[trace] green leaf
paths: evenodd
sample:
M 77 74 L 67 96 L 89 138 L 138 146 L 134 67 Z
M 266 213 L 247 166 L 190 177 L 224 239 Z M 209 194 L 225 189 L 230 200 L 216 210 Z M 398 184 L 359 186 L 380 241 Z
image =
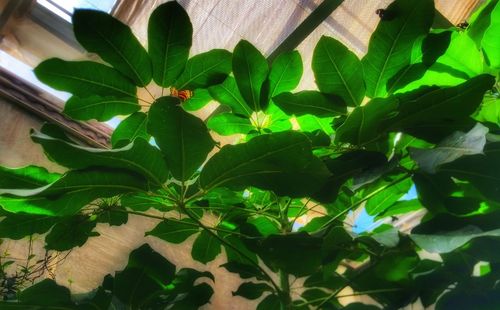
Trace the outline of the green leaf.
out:
M 52 173 L 48 172 L 46 168 L 35 166 L 28 166 L 20 168 L 14 168 L 0 167 L 0 188 L 11 188 L 28 189 L 40 187 L 51 183 L 55 181 L 60 178 L 60 174 L 56 173 Z
M 220 241 L 216 238 L 210 233 L 205 230 L 203 230 L 198 236 L 195 240 L 192 247 L 191 255 L 193 259 L 204 264 L 210 262 L 216 258 L 221 252 L 221 248 Z
M 233 113 L 249 117 L 252 115 L 252 108 L 250 108 L 243 98 L 239 90 L 235 79 L 229 76 L 222 84 L 216 85 L 209 88 L 210 95 L 217 101 L 221 104 L 226 105 L 230 107 Z
M 448 66 L 448 67 L 452 68 L 451 73 L 456 76 L 465 78 L 469 77 L 473 77 L 483 72 L 483 63 L 481 54 L 471 38 L 462 32 L 454 32 L 452 35 L 450 45 L 444 54 L 438 58 L 435 65 L 430 68 L 437 70 L 439 64 Z M 464 75 L 460 75 L 459 71 L 466 74 Z
M 287 195 L 299 197 L 315 191 L 323 184 L 329 174 L 326 168 L 317 158 L 312 155 L 310 141 L 305 135 L 295 132 L 280 132 L 256 137 L 246 143 L 237 145 L 226 145 L 205 164 L 200 176 L 200 184 L 203 189 L 208 190 L 212 188 L 225 186 L 237 189 L 242 189 L 249 186 L 253 186 L 274 191 L 279 195 Z
M 182 107 L 187 111 L 195 111 L 200 109 L 206 106 L 212 99 L 208 89 L 197 89 L 193 91 L 193 96 L 188 99 L 182 103 Z
M 474 124 L 473 120 L 469 117 L 477 108 L 481 102 L 485 92 L 491 88 L 494 82 L 494 78 L 489 75 L 479 75 L 458 86 L 445 88 L 425 88 L 403 95 L 399 97 L 400 101 L 399 112 L 397 116 L 384 121 L 382 126 L 385 130 L 397 132 L 401 131 L 433 143 L 437 143 L 457 130 L 469 130 Z
M 346 114 L 346 107 L 342 99 L 335 95 L 330 95 L 315 91 L 303 91 L 293 94 L 289 92 L 283 93 L 273 98 L 273 100 L 283 111 L 289 115 L 294 114 L 298 116 L 310 114 L 320 117 L 329 117 Z
M 202 120 L 186 112 L 178 105 L 179 99 L 172 97 L 162 97 L 155 102 L 151 107 L 149 113 L 148 132 L 154 137 L 156 142 L 162 151 L 173 176 L 180 181 L 186 181 L 192 176 L 205 160 L 208 154 L 214 146 L 214 142 L 210 135 L 206 126 Z
M 375 215 L 383 212 L 390 207 L 410 190 L 412 183 L 410 179 L 406 179 L 382 191 L 375 195 L 367 201 L 365 206 L 366 212 L 370 215 Z M 383 182 L 382 184 L 391 183 L 389 182 Z
M 97 234 L 92 232 L 96 225 L 96 221 L 92 221 L 86 216 L 78 215 L 68 218 L 62 219 L 54 225 L 49 233 L 45 238 L 45 247 L 47 250 L 66 251 L 76 247 L 82 246 L 90 236 Z
M 44 216 L 34 215 L 22 213 L 6 213 L 1 215 L 6 217 L 0 222 L 0 238 L 7 238 L 11 239 L 18 240 L 30 235 L 37 234 L 42 234 L 48 231 L 55 223 L 55 218 L 48 216 Z
M 494 69 L 500 69 L 500 44 L 498 38 L 500 31 L 500 5 L 497 4 L 491 13 L 491 24 L 486 30 L 482 39 L 481 45 L 485 53 L 487 62 L 490 67 Z
M 106 121 L 117 115 L 127 115 L 140 110 L 140 106 L 137 103 L 137 99 L 132 97 L 124 98 L 93 96 L 82 98 L 73 96 L 65 104 L 63 112 L 74 119 L 81 120 L 86 120 L 95 119 L 99 121 Z
M 146 244 L 131 252 L 127 267 L 123 270 L 116 273 L 114 284 L 113 292 L 116 297 L 126 305 L 135 309 L 139 309 L 153 298 L 165 291 L 170 283 L 174 280 L 175 274 L 175 266 L 159 254 L 152 249 L 149 245 Z
M 365 304 L 357 302 L 355 303 L 351 303 L 344 307 L 343 310 L 381 310 L 377 306 Z
M 136 85 L 141 86 L 146 86 L 151 80 L 152 74 L 151 69 L 151 62 L 145 49 L 133 34 L 129 26 L 126 25 L 109 14 L 95 10 L 81 9 L 76 9 L 72 16 L 72 21 L 74 33 L 77 40 L 87 51 L 95 53 L 112 66 L 126 76 L 133 80 Z
M 487 0 L 479 7 L 472 13 L 468 21 L 469 22 L 469 26 L 466 31 L 467 35 L 474 40 L 478 49 L 482 48 L 481 47 L 481 42 L 483 38 L 485 32 L 490 25 L 491 21 L 491 14 L 498 2 L 498 0 Z
M 467 226 L 462 229 L 440 233 L 436 233 L 428 235 L 422 234 L 411 234 L 410 237 L 419 247 L 431 253 L 448 253 L 462 246 L 474 238 L 489 236 L 500 236 L 500 229 L 497 229 L 483 232 L 482 230 L 474 226 Z
M 119 205 L 105 205 L 103 209 L 103 205 L 97 214 L 96 221 L 98 223 L 106 223 L 112 226 L 119 226 L 127 223 L 128 219 L 128 214 L 125 209 L 125 208 Z
M 257 307 L 256 310 L 261 310 L 278 309 L 282 309 L 282 304 L 279 297 L 276 295 L 272 294 L 270 295 L 269 295 L 260 302 Z
M 167 180 L 168 172 L 167 167 L 160 151 L 149 143 L 142 139 L 137 139 L 132 143 L 122 148 L 109 150 L 82 146 L 47 136 L 39 132 L 34 132 L 32 136 L 33 141 L 42 145 L 45 152 L 52 160 L 63 166 L 74 169 L 83 169 L 93 167 L 105 167 L 129 170 L 142 175 L 150 180 L 158 186 Z
M 255 129 L 248 118 L 241 117 L 235 114 L 229 113 L 222 113 L 213 116 L 208 120 L 207 125 L 208 128 L 224 136 L 236 134 L 246 134 L 251 131 Z
M 467 133 L 457 132 L 448 137 L 432 149 L 409 148 L 411 158 L 418 163 L 421 170 L 427 173 L 435 173 L 438 166 L 455 160 L 463 156 L 468 155 L 481 154 L 486 143 L 486 135 L 488 132 L 488 128 L 479 123 Z
M 303 71 L 303 66 L 300 54 L 296 51 L 281 53 L 272 63 L 268 78 L 269 84 L 269 98 L 272 98 L 281 93 L 293 90 L 299 84 Z
M 175 82 L 174 85 L 177 89 L 188 89 L 192 90 L 198 88 L 205 88 L 223 82 L 227 76 L 231 71 L 231 64 L 232 56 L 230 52 L 222 49 L 213 49 L 211 51 L 199 54 L 188 60 L 183 72 Z
M 248 279 L 254 277 L 259 280 L 264 280 L 265 278 L 264 274 L 257 268 L 255 266 L 242 263 L 234 261 L 230 261 L 226 263 L 221 265 L 220 267 L 223 267 L 228 271 L 232 273 L 236 273 L 243 279 Z
M 70 290 L 65 287 L 57 285 L 55 281 L 51 279 L 44 279 L 38 283 L 22 291 L 19 295 L 19 301 L 24 304 L 29 305 L 36 305 L 40 307 L 72 306 L 73 306 L 71 299 Z
M 238 288 L 235 292 L 232 292 L 232 296 L 241 296 L 247 299 L 253 300 L 258 298 L 263 295 L 262 294 L 266 292 L 266 291 L 273 292 L 273 289 L 268 285 L 264 283 L 244 282 L 243 282 Z
M 332 135 L 334 131 L 333 132 L 332 124 L 333 118 L 331 117 L 319 118 L 315 116 L 311 115 L 304 115 L 296 118 L 297 122 L 302 132 L 307 131 L 309 132 L 317 130 L 321 130 L 327 134 Z
M 475 116 L 475 119 L 482 122 L 490 122 L 496 124 L 500 124 L 500 96 L 488 93 L 484 97 L 480 109 Z
M 320 91 L 324 93 L 339 95 L 348 106 L 359 106 L 364 97 L 365 93 L 365 87 L 363 77 L 363 68 L 361 62 L 356 55 L 340 42 L 330 37 L 322 36 L 314 50 L 312 66 L 316 82 Z
M 154 81 L 160 86 L 167 87 L 173 83 L 183 71 L 189 56 L 189 52 L 192 42 L 192 37 L 193 29 L 188 15 L 181 5 L 174 1 L 170 1 L 159 6 L 154 10 L 150 17 L 148 25 L 148 52 L 152 62 L 153 74 Z
M 435 306 L 435 310 L 448 310 L 461 309 L 488 310 L 500 308 L 500 290 L 497 287 L 490 289 L 477 288 L 473 289 L 464 289 L 458 288 L 447 292 L 441 296 Z
M 385 96 L 387 82 L 403 68 L 410 64 L 413 42 L 419 37 L 427 34 L 433 21 L 434 11 L 433 0 L 396 0 L 385 10 L 384 14 L 387 18 L 382 18 L 371 38 L 367 53 L 362 60 L 364 74 L 366 85 L 366 93 L 370 98 Z
M 99 63 L 88 61 L 67 61 L 56 58 L 51 58 L 40 63 L 34 70 L 38 79 L 44 83 L 58 90 L 66 91 L 80 97 L 87 97 L 91 95 L 108 96 L 115 96 L 118 98 L 136 98 L 136 86 L 114 69 Z
M 151 235 L 159 238 L 168 242 L 178 244 L 184 242 L 187 238 L 196 233 L 200 232 L 200 227 L 192 219 L 187 218 L 180 220 L 170 219 L 166 218 L 161 222 L 152 230 L 146 233 L 146 235 Z
M 267 107 L 260 103 L 261 89 L 268 76 L 269 68 L 267 61 L 263 55 L 250 43 L 248 41 L 242 40 L 236 46 L 234 50 L 232 62 L 233 72 L 239 90 L 246 103 L 255 111 L 261 111 Z
M 32 214 L 55 216 L 69 216 L 75 214 L 84 206 L 98 198 L 105 198 L 129 192 L 139 192 L 147 190 L 147 184 L 144 179 L 131 174 L 118 171 L 100 169 L 98 170 L 76 170 L 66 173 L 62 178 L 51 184 L 40 188 L 28 190 L 13 189 L 9 190 L 4 189 L 0 189 L 0 206 L 9 212 L 18 213 L 22 212 Z
M 154 208 L 160 211 L 165 212 L 171 209 L 167 206 L 171 204 L 171 203 L 164 199 L 155 195 L 151 195 L 148 193 L 136 193 L 132 194 L 121 196 L 120 202 L 121 200 L 121 206 L 131 209 L 135 211 L 143 212 L 149 210 L 150 208 Z
M 380 137 L 382 133 L 379 129 L 381 121 L 394 117 L 398 104 L 398 100 L 394 97 L 390 97 L 388 98 L 377 98 L 373 99 L 364 106 L 356 107 L 349 115 L 342 125 L 337 129 L 335 137 L 335 142 L 345 142 L 357 145 L 362 145 L 375 140 Z
M 114 148 L 124 146 L 135 140 L 138 136 L 139 137 L 149 142 L 150 136 L 146 130 L 147 119 L 147 115 L 142 112 L 137 112 L 132 114 L 122 121 L 120 123 L 114 131 L 111 137 L 111 143 Z
M 409 213 L 409 212 L 416 211 L 422 209 L 422 205 L 420 203 L 418 199 L 413 199 L 411 200 L 403 200 L 395 202 L 393 205 L 388 208 L 383 212 L 376 217 L 376 220 L 378 220 L 386 217 Z
M 487 144 L 484 150 L 484 154 L 480 154 L 469 156 L 465 156 L 450 163 L 441 166 L 438 170 L 439 171 L 460 179 L 468 181 L 474 185 L 479 191 L 489 199 L 500 202 L 500 177 L 498 173 L 500 170 L 500 142 Z

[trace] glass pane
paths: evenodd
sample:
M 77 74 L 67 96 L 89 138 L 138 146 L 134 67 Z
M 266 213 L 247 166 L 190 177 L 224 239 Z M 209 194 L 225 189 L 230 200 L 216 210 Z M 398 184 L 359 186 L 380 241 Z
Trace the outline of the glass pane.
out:
M 63 11 L 67 13 L 72 14 L 75 8 L 80 8 L 93 9 L 102 11 L 110 13 L 114 5 L 118 1 L 114 0 L 38 0 L 37 2 L 47 7 L 52 10 L 54 7 Z

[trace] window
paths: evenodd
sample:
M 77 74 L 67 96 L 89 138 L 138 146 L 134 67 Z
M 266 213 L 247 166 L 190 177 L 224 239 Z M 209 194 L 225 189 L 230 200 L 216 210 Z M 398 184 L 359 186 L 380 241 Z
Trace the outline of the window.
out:
M 109 13 L 111 12 L 117 1 L 115 0 L 37 0 L 37 4 L 42 6 L 49 10 L 60 17 L 63 18 L 69 22 L 71 22 L 71 15 L 76 8 L 80 8 L 93 9 L 103 11 Z
M 69 44 L 78 49 L 81 49 L 79 45 L 74 37 L 71 24 L 71 16 L 76 8 L 88 8 L 103 11 L 110 13 L 117 4 L 118 0 L 37 0 L 31 12 L 31 16 L 33 20 Z

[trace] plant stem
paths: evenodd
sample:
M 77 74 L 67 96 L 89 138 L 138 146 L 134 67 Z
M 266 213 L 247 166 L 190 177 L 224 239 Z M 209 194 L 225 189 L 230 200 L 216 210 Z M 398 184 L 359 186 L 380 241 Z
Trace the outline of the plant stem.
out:
M 284 310 L 291 309 L 291 302 L 289 277 L 288 273 L 287 273 L 282 270 L 279 271 L 280 280 L 281 294 L 279 295 L 282 302 L 281 303 L 281 309 Z

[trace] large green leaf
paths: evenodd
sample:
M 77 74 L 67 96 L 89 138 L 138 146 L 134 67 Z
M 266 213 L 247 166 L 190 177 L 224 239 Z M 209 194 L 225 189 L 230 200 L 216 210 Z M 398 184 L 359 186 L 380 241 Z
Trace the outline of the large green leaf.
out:
M 128 117 L 122 121 L 120 123 L 113 132 L 111 139 L 111 143 L 114 148 L 126 145 L 133 141 L 138 137 L 139 137 L 147 141 L 149 140 L 150 136 L 147 132 L 146 128 L 147 120 L 147 115 L 142 112 L 137 112 L 132 114 Z
M 221 246 L 220 241 L 216 238 L 210 233 L 205 230 L 203 230 L 198 236 L 194 242 L 192 248 L 191 255 L 193 259 L 200 262 L 205 264 L 215 259 L 221 252 Z
M 329 174 L 322 162 L 312 155 L 310 140 L 303 134 L 296 132 L 280 132 L 256 137 L 246 143 L 237 145 L 226 145 L 205 164 L 200 176 L 200 184 L 203 189 L 208 190 L 212 188 L 224 186 L 239 189 L 252 186 L 275 191 L 278 195 L 303 196 L 315 191 L 324 183 Z
M 91 220 L 86 216 L 80 215 L 76 215 L 71 217 L 62 219 L 52 227 L 52 228 L 45 238 L 45 247 L 47 250 L 66 251 L 76 247 L 80 247 L 87 241 L 90 236 L 98 236 L 99 234 L 91 231 L 96 227 L 96 221 Z
M 0 238 L 7 238 L 11 239 L 18 240 L 30 235 L 35 234 L 42 234 L 48 231 L 56 222 L 55 218 L 48 216 L 33 215 L 29 214 L 21 213 L 9 213 L 5 212 L 1 215 L 6 217 L 0 222 Z
M 404 195 L 411 189 L 412 183 L 410 179 L 405 179 L 398 183 L 381 191 L 373 196 L 366 202 L 365 206 L 366 212 L 370 215 L 376 215 L 382 213 L 390 207 L 400 199 Z M 380 184 L 387 184 L 387 182 L 384 182 Z
M 478 107 L 481 102 L 486 91 L 490 89 L 494 83 L 494 78 L 489 75 L 479 75 L 455 87 L 443 88 L 432 87 L 432 88 L 417 90 L 410 94 L 399 96 L 400 101 L 399 112 L 397 116 L 391 119 L 385 120 L 382 126 L 388 131 L 401 131 L 433 143 L 437 143 L 457 130 L 469 130 L 475 122 L 469 117 Z
M 180 220 L 170 219 L 166 218 L 160 223 L 152 230 L 146 233 L 146 235 L 151 235 L 159 238 L 168 242 L 177 244 L 184 242 L 187 238 L 196 233 L 200 232 L 200 227 L 192 219 L 187 218 Z
M 491 13 L 491 24 L 486 30 L 482 39 L 481 44 L 486 56 L 487 62 L 491 68 L 496 69 L 500 69 L 500 40 L 498 39 L 500 31 L 500 5 L 497 4 Z
M 342 125 L 337 129 L 335 138 L 336 142 L 346 142 L 357 145 L 361 145 L 379 138 L 384 133 L 379 130 L 381 121 L 393 117 L 398 106 L 398 100 L 394 97 L 387 98 L 375 98 L 363 106 L 357 107 L 352 111 Z
M 456 132 L 438 144 L 437 146 L 432 149 L 409 148 L 410 155 L 419 165 L 420 169 L 427 173 L 435 173 L 437 167 L 441 165 L 455 160 L 463 156 L 468 155 L 481 154 L 486 143 L 486 135 L 489 129 L 479 123 L 467 133 L 460 132 Z
M 147 191 L 147 183 L 145 179 L 134 174 L 111 170 L 103 169 L 97 170 L 77 170 L 68 172 L 60 179 L 49 185 L 35 189 L 0 189 L 0 206 L 9 212 L 18 213 L 22 212 L 30 214 L 34 214 L 56 216 L 67 216 L 75 214 L 84 206 L 98 198 L 106 198 L 129 192 L 140 192 Z
M 250 108 L 243 98 L 233 77 L 227 77 L 225 81 L 221 84 L 213 86 L 209 88 L 210 95 L 221 104 L 226 105 L 230 107 L 233 113 L 249 117 L 253 113 L 252 108 Z
M 74 119 L 81 120 L 86 120 L 95 119 L 99 121 L 106 121 L 117 115 L 127 115 L 140 110 L 140 106 L 137 102 L 137 99 L 132 97 L 126 98 L 109 97 L 97 96 L 93 96 L 82 98 L 73 95 L 65 104 L 63 112 Z
M 159 6 L 154 10 L 150 17 L 148 25 L 148 52 L 151 59 L 153 70 L 153 79 L 160 86 L 167 87 L 171 85 L 183 71 L 189 56 L 189 52 L 192 42 L 192 35 L 193 31 L 191 23 L 187 14 L 180 4 L 175 1 L 170 1 Z
M 131 308 L 136 309 L 142 308 L 146 304 L 154 298 L 158 298 L 160 294 L 164 294 L 168 292 L 169 286 L 175 278 L 175 266 L 159 254 L 152 249 L 149 245 L 146 244 L 131 252 L 127 267 L 123 270 L 116 273 L 113 291 L 114 295 L 126 305 Z
M 56 173 L 52 173 L 48 172 L 46 168 L 35 166 L 28 166 L 20 168 L 14 168 L 0 167 L 0 188 L 13 188 L 27 189 L 40 187 L 46 185 L 55 181 L 60 178 L 60 174 Z
M 223 113 L 212 116 L 208 121 L 207 126 L 208 128 L 222 135 L 246 134 L 252 130 L 255 130 L 255 128 L 251 123 L 249 119 L 230 113 Z
M 247 299 L 251 299 L 251 300 L 259 298 L 262 294 L 266 292 L 266 291 L 273 292 L 273 289 L 268 285 L 264 283 L 245 282 L 241 284 L 240 285 L 236 291 L 231 293 L 234 296 L 241 296 Z
M 66 167 L 76 169 L 82 169 L 92 167 L 103 167 L 123 169 L 135 172 L 144 176 L 156 184 L 157 186 L 166 181 L 168 174 L 167 166 L 160 151 L 149 143 L 142 139 L 137 139 L 132 143 L 124 147 L 111 150 L 81 146 L 48 136 L 39 132 L 32 133 L 32 139 L 37 143 L 41 144 L 46 154 L 54 161 Z
M 410 237 L 419 247 L 431 253 L 448 253 L 462 246 L 471 240 L 475 238 L 489 236 L 493 236 L 500 237 L 500 228 L 493 230 L 484 232 L 480 229 L 474 226 L 467 226 L 463 228 L 455 231 L 442 232 L 441 234 L 437 233 L 428 235 L 420 234 L 411 234 Z
M 286 113 L 290 115 L 294 114 L 298 116 L 309 114 L 321 117 L 335 116 L 347 113 L 345 104 L 341 98 L 335 95 L 326 94 L 316 91 L 303 91 L 293 94 L 289 92 L 282 93 L 273 98 L 274 102 Z
M 339 96 L 350 106 L 358 106 L 364 98 L 365 92 L 365 87 L 363 77 L 363 68 L 361 62 L 356 55 L 340 42 L 330 37 L 323 36 L 319 41 L 314 50 L 312 65 L 316 82 L 320 91 L 324 93 L 334 94 Z
M 491 13 L 497 4 L 499 0 L 487 0 L 479 7 L 472 13 L 468 21 L 469 22 L 469 26 L 466 31 L 467 35 L 474 40 L 478 49 L 481 48 L 481 42 L 485 32 L 488 28 L 491 22 Z
M 96 53 L 105 61 L 126 76 L 133 80 L 136 85 L 141 86 L 146 86 L 151 80 L 152 74 L 151 62 L 145 49 L 133 34 L 129 27 L 109 14 L 95 10 L 79 9 L 72 14 L 72 21 L 74 33 L 77 40 L 87 51 Z
M 164 154 L 168 165 L 173 176 L 178 180 L 185 181 L 189 179 L 204 162 L 208 154 L 214 146 L 214 142 L 210 135 L 206 126 L 202 120 L 184 111 L 178 104 L 180 103 L 178 98 L 170 97 L 162 97 L 153 104 L 149 112 L 148 132 L 152 135 Z
M 70 291 L 67 287 L 59 286 L 53 279 L 45 279 L 25 289 L 19 293 L 18 299 L 18 303 L 6 302 L 0 303 L 0 307 L 3 309 L 57 309 L 66 310 L 74 309 L 75 305 L 71 299 Z
M 133 193 L 135 194 L 123 195 L 120 200 L 122 208 L 123 207 L 131 209 L 135 211 L 143 212 L 149 210 L 150 208 L 154 208 L 160 211 L 165 212 L 170 210 L 172 205 L 169 201 L 152 193 Z
M 487 144 L 484 150 L 484 154 L 480 154 L 469 156 L 465 156 L 442 166 L 437 170 L 443 172 L 457 178 L 469 181 L 484 195 L 488 198 L 500 203 L 500 142 Z
M 115 96 L 118 98 L 132 98 L 136 97 L 136 86 L 114 69 L 105 65 L 99 63 L 88 61 L 67 61 L 56 58 L 51 58 L 40 63 L 34 70 L 38 79 L 44 83 L 56 89 L 69 92 L 80 97 L 87 97 L 92 95 L 107 96 Z
M 296 51 L 281 53 L 272 63 L 268 78 L 269 84 L 269 99 L 281 93 L 293 90 L 299 84 L 303 71 L 303 66 L 300 54 Z
M 475 116 L 475 119 L 482 122 L 490 122 L 496 124 L 500 124 L 500 96 L 493 94 L 487 93 L 483 99 L 480 109 Z
M 231 53 L 222 49 L 213 49 L 211 51 L 196 55 L 187 61 L 186 66 L 183 72 L 175 82 L 174 85 L 177 89 L 188 89 L 192 90 L 198 88 L 205 88 L 215 84 L 218 84 L 224 81 L 227 76 L 231 71 Z
M 266 80 L 268 75 L 269 69 L 268 63 L 264 56 L 250 43 L 248 41 L 242 40 L 237 45 L 234 50 L 232 64 L 234 76 L 240 92 L 248 105 L 255 111 L 260 111 L 266 108 L 265 106 L 261 106 L 260 97 L 263 84 Z
M 384 15 L 375 31 L 372 35 L 367 53 L 362 60 L 363 68 L 366 84 L 366 94 L 370 97 L 380 97 L 386 95 L 386 86 L 388 81 L 403 68 L 410 64 L 411 58 L 411 53 L 414 41 L 419 37 L 427 34 L 433 21 L 434 11 L 433 0 L 396 0 L 385 10 Z

